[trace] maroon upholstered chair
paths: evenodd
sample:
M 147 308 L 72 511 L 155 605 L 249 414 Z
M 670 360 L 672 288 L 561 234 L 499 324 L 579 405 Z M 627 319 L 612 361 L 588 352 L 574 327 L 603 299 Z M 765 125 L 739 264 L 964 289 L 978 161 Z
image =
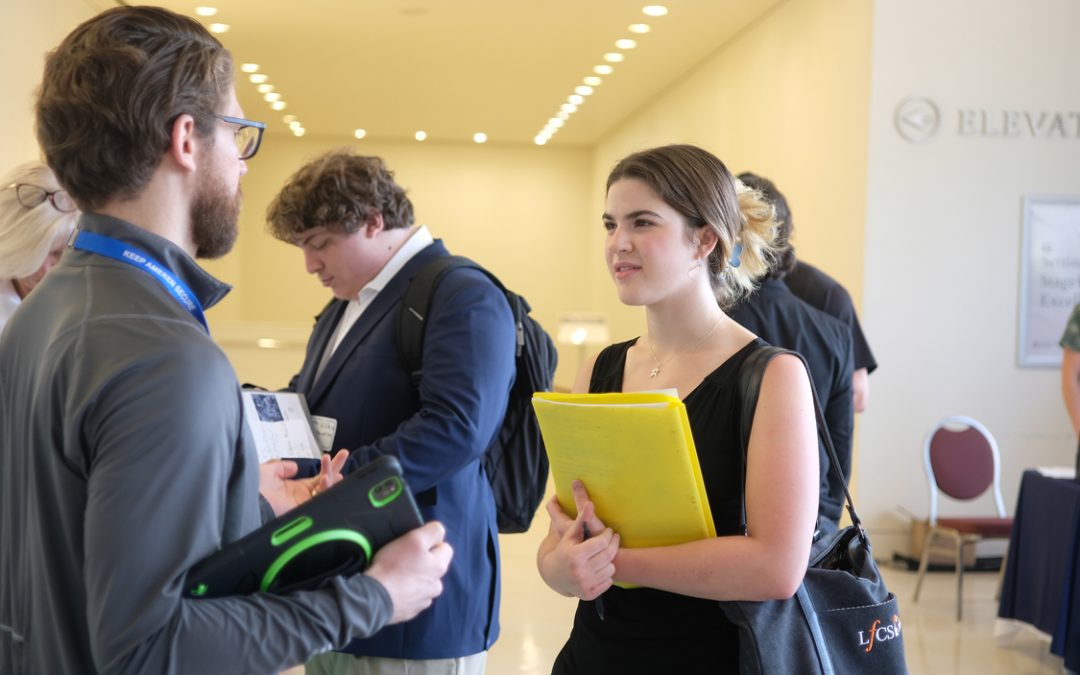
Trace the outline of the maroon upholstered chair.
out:
M 927 436 L 924 446 L 924 466 L 930 486 L 930 502 L 929 525 L 922 553 L 914 596 L 917 602 L 928 564 L 932 543 L 939 537 L 953 538 L 956 543 L 957 621 L 961 619 L 962 613 L 963 564 L 965 547 L 984 539 L 999 538 L 1010 539 L 1013 519 L 1006 516 L 1000 485 L 1000 454 L 995 439 L 985 426 L 970 417 L 954 416 L 940 421 Z M 991 489 L 996 508 L 996 515 L 968 517 L 938 517 L 938 491 L 956 500 L 969 501 L 977 498 Z

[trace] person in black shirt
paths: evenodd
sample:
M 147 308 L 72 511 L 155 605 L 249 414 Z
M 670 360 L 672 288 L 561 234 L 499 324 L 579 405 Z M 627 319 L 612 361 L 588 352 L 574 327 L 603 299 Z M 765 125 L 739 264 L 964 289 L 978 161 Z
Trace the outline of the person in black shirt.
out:
M 868 376 L 877 368 L 877 364 L 860 324 L 851 296 L 843 286 L 829 275 L 812 265 L 801 260 L 796 260 L 793 268 L 788 272 L 783 281 L 795 296 L 814 307 L 840 320 L 849 327 L 852 336 L 854 365 L 853 378 L 853 392 L 854 408 L 856 413 L 863 413 L 868 405 L 869 393 L 869 383 Z
M 786 200 L 771 181 L 745 172 L 738 177 L 747 188 L 759 191 L 776 209 L 778 252 L 756 291 L 728 312 L 734 320 L 773 345 L 799 352 L 806 358 L 812 379 L 845 479 L 850 477 L 852 436 L 854 415 L 852 382 L 853 350 L 851 333 L 843 322 L 797 298 L 784 283 L 785 276 L 795 263 L 794 251 L 790 244 L 792 221 Z M 844 502 L 843 487 L 831 472 L 830 460 L 822 445 L 819 455 L 821 498 L 819 510 L 819 529 L 825 532 L 836 531 Z

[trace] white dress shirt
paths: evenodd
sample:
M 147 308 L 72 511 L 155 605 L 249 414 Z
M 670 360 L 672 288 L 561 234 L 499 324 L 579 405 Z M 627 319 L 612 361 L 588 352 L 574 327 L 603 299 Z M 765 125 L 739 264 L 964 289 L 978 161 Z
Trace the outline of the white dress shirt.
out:
M 320 377 L 329 360 L 351 328 L 390 280 L 419 252 L 435 241 L 426 226 L 420 226 L 401 246 L 373 279 L 361 289 L 357 297 L 349 301 L 337 326 L 328 343 L 316 374 L 316 379 Z

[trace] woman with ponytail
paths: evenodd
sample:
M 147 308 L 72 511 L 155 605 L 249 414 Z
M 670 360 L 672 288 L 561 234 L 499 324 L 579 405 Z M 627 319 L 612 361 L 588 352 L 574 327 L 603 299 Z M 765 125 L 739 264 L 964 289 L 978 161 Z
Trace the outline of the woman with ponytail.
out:
M 552 526 L 538 551 L 538 568 L 546 583 L 561 594 L 580 598 L 571 635 L 555 662 L 552 673 L 713 673 L 738 672 L 738 635 L 719 607 L 718 600 L 762 600 L 791 597 L 804 577 L 816 518 L 818 495 L 817 440 L 810 381 L 799 359 L 784 354 L 772 360 L 766 370 L 753 421 L 743 493 L 737 377 L 741 363 L 762 341 L 725 315 L 724 309 L 751 289 L 774 255 L 775 223 L 773 208 L 756 192 L 738 183 L 718 158 L 696 146 L 672 145 L 634 153 L 618 163 L 609 176 L 603 225 L 607 232 L 605 259 L 621 302 L 645 308 L 647 334 L 606 348 L 585 364 L 574 387 L 578 393 L 675 389 L 685 403 L 718 537 L 672 546 L 628 549 L 619 546 L 619 536 L 596 517 L 585 486 L 574 484 L 578 517 L 571 520 L 553 499 L 547 504 Z M 747 533 L 740 531 L 740 512 L 745 497 Z M 636 588 L 611 587 L 616 580 Z

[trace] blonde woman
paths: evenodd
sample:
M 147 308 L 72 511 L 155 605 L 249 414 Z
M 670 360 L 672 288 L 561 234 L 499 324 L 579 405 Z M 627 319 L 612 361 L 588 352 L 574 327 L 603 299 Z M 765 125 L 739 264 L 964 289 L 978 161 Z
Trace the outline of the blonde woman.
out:
M 17 307 L 59 260 L 67 239 L 74 227 L 78 214 L 76 205 L 66 191 L 62 189 L 51 170 L 40 162 L 22 164 L 10 171 L 0 181 L 0 332 Z
M 595 392 L 675 389 L 685 401 L 718 537 L 674 546 L 628 549 L 619 547 L 619 537 L 597 518 L 585 486 L 575 484 L 578 517 L 571 520 L 553 499 L 548 505 L 551 527 L 538 552 L 538 568 L 546 583 L 561 594 L 580 598 L 571 635 L 552 668 L 554 673 L 657 673 L 738 672 L 738 637 L 735 627 L 724 618 L 717 600 L 764 600 L 792 596 L 805 574 L 818 503 L 818 452 L 810 382 L 803 366 L 794 356 L 779 356 L 766 369 L 749 442 L 744 496 L 739 439 L 739 400 L 735 385 L 740 364 L 762 341 L 728 317 L 722 309 L 753 286 L 751 280 L 766 270 L 775 234 L 773 211 L 758 194 L 737 184 L 720 160 L 701 148 L 677 144 L 636 153 L 619 162 L 609 176 L 603 225 L 607 232 L 605 259 L 621 302 L 645 308 L 647 333 L 639 338 L 610 346 L 584 365 L 574 390 Z M 740 532 L 740 510 L 745 497 L 747 534 Z M 629 582 L 639 588 L 612 587 L 614 581 Z

